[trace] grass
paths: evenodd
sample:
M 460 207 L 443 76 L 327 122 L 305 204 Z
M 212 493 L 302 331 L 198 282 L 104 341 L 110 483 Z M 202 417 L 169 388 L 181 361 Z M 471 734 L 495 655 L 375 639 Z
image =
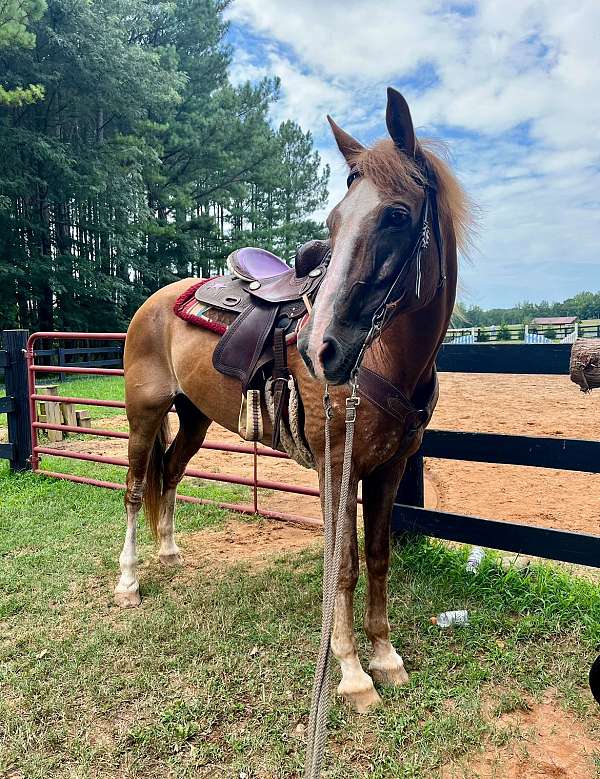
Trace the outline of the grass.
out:
M 58 394 L 63 396 L 84 397 L 102 400 L 111 400 L 124 401 L 124 382 L 121 376 L 110 376 L 86 377 L 59 382 L 44 379 L 41 375 L 37 377 L 36 385 L 48 385 L 55 384 L 58 388 Z M 86 408 L 90 413 L 91 419 L 105 418 L 124 414 L 124 410 L 105 407 L 78 405 L 77 408 Z
M 201 777 L 300 777 L 305 738 L 297 724 L 306 725 L 313 668 L 320 634 L 320 554 L 306 551 L 274 561 L 265 571 L 237 565 L 220 575 L 201 569 L 186 577 L 159 569 L 146 530 L 140 531 L 143 607 L 123 612 L 111 604 L 123 529 L 122 497 L 119 493 L 0 470 L 0 776 L 15 779 Z M 586 675 L 600 641 L 600 593 L 597 587 L 546 565 L 530 566 L 525 574 L 503 567 L 490 555 L 475 576 L 464 573 L 465 552 L 420 539 L 394 552 L 389 605 L 395 644 L 403 653 L 412 680 L 405 688 L 383 690 L 384 706 L 362 718 L 335 702 L 329 715 L 330 745 L 325 776 L 331 778 L 435 777 L 450 759 L 475 751 L 488 739 L 500 744 L 510 736 L 493 716 L 527 707 L 529 698 L 556 687 L 561 704 L 589 723 L 597 712 L 586 688 Z M 182 504 L 177 511 L 181 533 L 218 528 L 229 515 L 219 510 Z M 428 622 L 431 615 L 449 608 L 468 608 L 471 624 L 443 632 Z M 357 620 L 365 601 L 362 579 L 357 594 Z M 481 710 L 491 697 L 496 704 L 492 718 Z M 361 638 L 360 652 L 367 659 L 367 647 Z

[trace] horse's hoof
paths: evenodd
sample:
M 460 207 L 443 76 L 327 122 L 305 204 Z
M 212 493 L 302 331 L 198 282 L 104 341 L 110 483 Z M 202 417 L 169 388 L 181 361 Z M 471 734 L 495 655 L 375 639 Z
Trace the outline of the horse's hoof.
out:
M 141 597 L 139 591 L 139 583 L 136 582 L 135 584 L 125 589 L 115 589 L 114 595 L 115 603 L 122 608 L 130 608 L 139 606 L 141 602 Z
M 372 686 L 357 690 L 340 689 L 341 685 L 338 688 L 338 695 L 344 699 L 357 713 L 364 714 L 378 706 L 382 702 L 380 697 L 372 684 Z
M 168 554 L 159 554 L 159 560 L 162 565 L 166 567 L 172 567 L 182 565 L 183 561 L 183 557 L 179 551 Z
M 405 684 L 409 681 L 408 675 L 403 665 L 386 668 L 369 665 L 369 671 L 375 683 L 384 685 L 401 686 Z

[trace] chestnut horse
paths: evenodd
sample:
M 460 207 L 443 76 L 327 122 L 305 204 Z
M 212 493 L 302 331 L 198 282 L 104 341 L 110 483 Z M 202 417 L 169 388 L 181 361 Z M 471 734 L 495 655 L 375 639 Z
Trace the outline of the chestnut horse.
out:
M 467 198 L 446 164 L 425 144 L 416 139 L 408 105 L 399 92 L 389 88 L 386 119 L 390 137 L 367 149 L 329 119 L 337 144 L 349 167 L 348 192 L 327 218 L 331 239 L 331 260 L 308 319 L 298 335 L 298 348 L 290 348 L 287 362 L 297 384 L 305 419 L 304 434 L 314 458 L 322 489 L 324 476 L 323 383 L 329 382 L 334 414 L 331 428 L 333 484 L 339 483 L 344 439 L 344 412 L 351 372 L 382 300 L 388 303 L 383 329 L 364 354 L 363 366 L 385 378 L 401 397 L 414 401 L 422 395 L 435 406 L 437 383 L 434 364 L 453 310 L 457 273 L 457 247 L 465 241 L 468 218 Z M 212 420 L 237 433 L 241 384 L 213 369 L 212 356 L 219 336 L 183 321 L 173 313 L 174 302 L 195 280 L 186 278 L 155 292 L 135 314 L 128 330 L 124 357 L 127 413 L 130 430 L 126 499 L 127 531 L 120 562 L 121 575 L 114 594 L 120 606 L 136 606 L 141 602 L 136 567 L 136 524 L 141 505 L 159 544 L 158 557 L 164 565 L 179 564 L 182 558 L 174 539 L 174 511 L 177 486 L 191 457 L 199 450 Z M 391 644 L 387 602 L 387 580 L 390 552 L 390 514 L 407 459 L 420 445 L 424 424 L 415 428 L 410 409 L 393 415 L 363 396 L 358 412 L 341 566 L 331 647 L 343 674 L 337 691 L 359 711 L 365 711 L 380 700 L 373 681 L 400 685 L 408 679 L 401 657 Z M 368 593 L 364 625 L 374 651 L 366 674 L 358 658 L 353 625 L 353 595 L 358 576 L 356 501 L 359 481 L 362 485 Z M 179 418 L 179 430 L 167 449 L 167 413 L 174 404 Z M 414 268 L 414 246 L 422 232 L 429 234 L 418 253 L 418 268 Z M 270 441 L 270 424 L 265 424 L 264 443 Z M 436 208 L 426 206 L 433 191 Z M 393 287 L 394 299 L 385 296 Z

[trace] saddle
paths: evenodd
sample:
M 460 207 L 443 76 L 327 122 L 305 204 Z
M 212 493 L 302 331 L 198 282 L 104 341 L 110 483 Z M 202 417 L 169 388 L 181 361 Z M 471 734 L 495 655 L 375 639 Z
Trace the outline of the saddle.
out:
M 290 373 L 287 364 L 287 344 L 294 340 L 298 323 L 308 312 L 326 272 L 330 253 L 329 241 L 312 240 L 300 247 L 296 255 L 294 268 L 289 266 L 284 260 L 263 249 L 247 247 L 236 250 L 227 259 L 230 275 L 210 279 L 196 290 L 195 297 L 198 302 L 208 307 L 232 314 L 233 320 L 222 336 L 213 353 L 213 367 L 222 374 L 238 379 L 241 383 L 244 397 L 250 391 L 263 388 L 267 378 L 272 378 L 275 415 L 273 430 L 273 449 L 279 444 L 279 424 L 283 410 Z

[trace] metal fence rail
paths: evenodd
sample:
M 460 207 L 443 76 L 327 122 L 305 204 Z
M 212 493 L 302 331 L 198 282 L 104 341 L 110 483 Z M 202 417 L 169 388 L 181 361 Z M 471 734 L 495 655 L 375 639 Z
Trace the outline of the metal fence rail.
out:
M 88 367 L 82 364 L 75 366 L 51 365 L 39 365 L 35 359 L 40 353 L 45 354 L 47 350 L 36 348 L 37 342 L 44 339 L 61 340 L 125 340 L 125 333 L 91 333 L 44 332 L 32 334 L 27 343 L 27 361 L 29 414 L 31 419 L 30 436 L 31 465 L 35 473 L 80 483 L 116 489 L 124 489 L 125 484 L 41 469 L 41 455 L 125 467 L 129 464 L 125 458 L 91 454 L 69 449 L 57 449 L 39 445 L 38 430 L 51 430 L 127 440 L 130 436 L 125 432 L 38 421 L 36 405 L 40 402 L 51 402 L 125 409 L 125 403 L 117 400 L 100 400 L 92 398 L 36 393 L 35 375 L 64 372 L 69 374 L 123 376 L 124 370 L 104 367 Z M 245 504 L 215 501 L 187 496 L 177 496 L 180 501 L 214 505 L 243 513 L 258 513 L 272 518 L 321 527 L 321 521 L 311 517 L 274 511 L 259 505 L 259 489 L 287 492 L 291 494 L 318 497 L 319 493 L 317 489 L 271 480 L 259 479 L 259 457 L 289 459 L 287 455 L 264 446 L 237 444 L 215 440 L 203 442 L 203 449 L 246 454 L 253 457 L 253 478 L 190 468 L 186 468 L 185 475 L 207 481 L 215 481 L 252 488 L 252 503 Z M 60 349 L 64 353 L 70 353 L 65 349 Z

